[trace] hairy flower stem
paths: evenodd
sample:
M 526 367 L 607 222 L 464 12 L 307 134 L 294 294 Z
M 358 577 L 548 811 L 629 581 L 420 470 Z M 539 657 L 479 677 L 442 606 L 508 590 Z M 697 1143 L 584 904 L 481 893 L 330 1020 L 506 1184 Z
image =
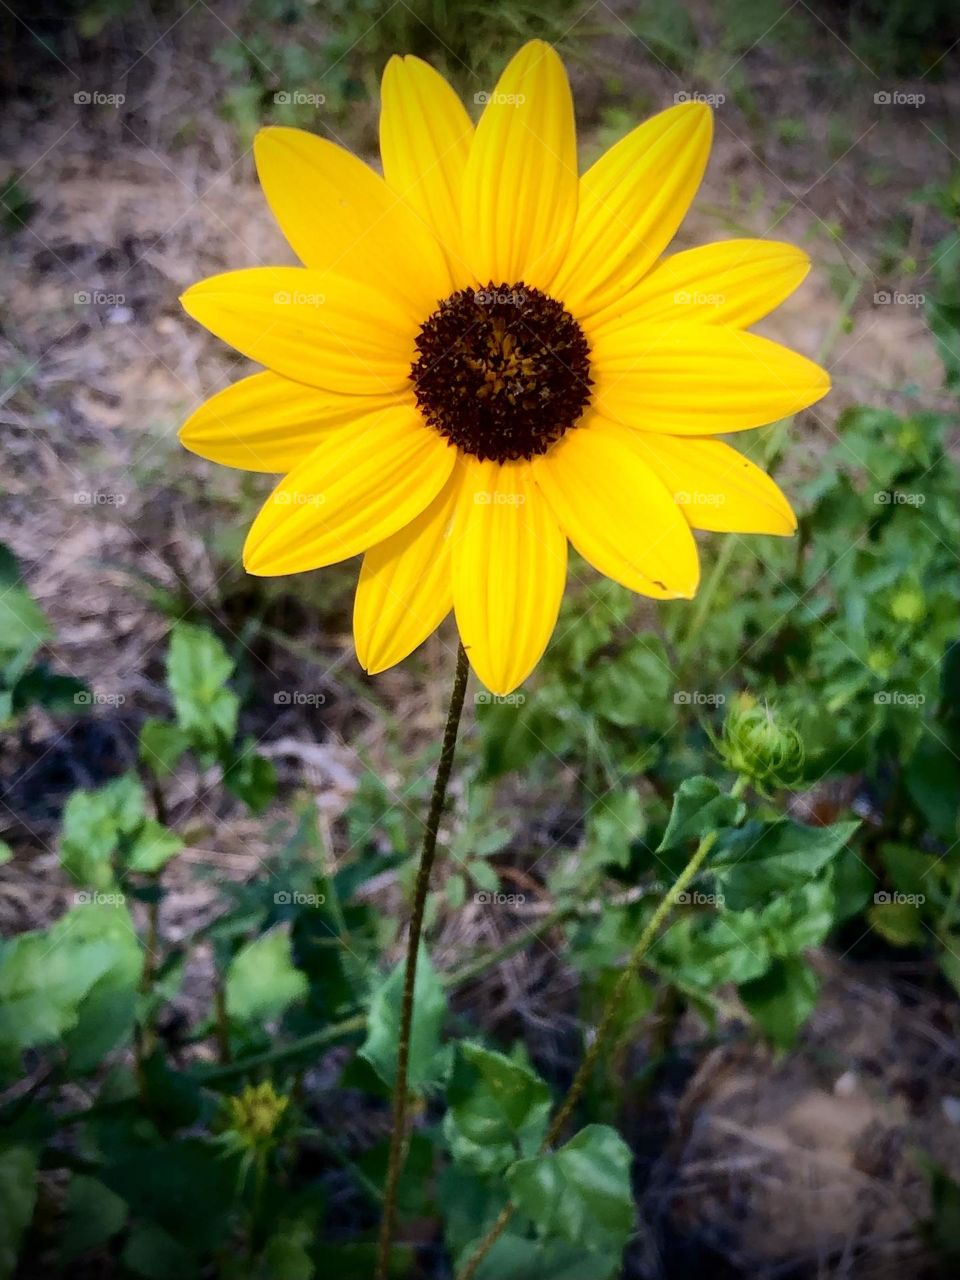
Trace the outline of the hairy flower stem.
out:
M 718 831 L 711 831 L 701 838 L 694 853 L 660 903 L 641 934 L 604 1008 L 595 1036 L 577 1071 L 572 1083 L 541 1144 L 540 1154 L 545 1154 L 557 1142 L 574 1110 L 621 1015 L 633 983 L 648 951 L 680 896 L 695 877 L 718 839 Z M 483 1260 L 508 1225 L 514 1214 L 513 1204 L 508 1202 L 455 1280 L 472 1280 Z M 738 797 L 746 787 L 746 780 L 739 777 L 730 794 Z
M 430 876 L 435 856 L 438 831 L 453 763 L 469 668 L 465 651 L 461 643 L 458 648 L 456 669 L 440 756 L 424 833 L 417 875 L 407 948 L 395 1081 L 392 1098 L 392 1128 L 384 1197 L 384 1210 L 380 1228 L 376 1280 L 386 1280 L 395 1225 L 397 1190 L 404 1159 L 408 1102 L 408 1071 L 417 960 Z

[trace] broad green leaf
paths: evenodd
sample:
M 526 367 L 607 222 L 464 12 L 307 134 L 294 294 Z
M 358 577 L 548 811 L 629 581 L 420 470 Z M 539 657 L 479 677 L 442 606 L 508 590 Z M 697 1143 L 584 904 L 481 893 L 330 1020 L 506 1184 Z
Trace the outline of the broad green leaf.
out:
M 292 1004 L 306 995 L 307 983 L 305 975 L 293 965 L 289 933 L 285 928 L 276 928 L 252 941 L 242 948 L 232 960 L 226 979 L 226 1002 L 229 1015 L 240 1021 L 262 1021 L 278 1017 Z
M 920 912 L 917 906 L 913 903 L 891 899 L 890 901 L 875 901 L 867 912 L 867 919 L 872 929 L 893 946 L 903 947 L 918 944 L 924 938 L 924 929 Z M 876 894 L 877 899 L 889 895 Z
M 21 1240 L 32 1218 L 36 1200 L 37 1154 L 30 1148 L 19 1144 L 0 1148 L 0 1254 L 0 1280 L 11 1280 L 16 1269 Z
M 68 1263 L 87 1250 L 100 1246 L 117 1234 L 125 1224 L 128 1216 L 127 1206 L 123 1199 L 96 1178 L 81 1174 L 74 1174 L 70 1181 L 64 1205 L 65 1221 L 60 1246 L 61 1258 Z
M 144 790 L 133 774 L 126 774 L 96 791 L 79 790 L 71 794 L 65 805 L 60 843 L 60 854 L 62 865 L 75 882 L 97 890 L 104 890 L 114 883 L 115 873 L 113 859 L 123 837 L 132 835 L 144 821 L 146 800 Z
M 807 883 L 775 899 L 760 913 L 759 924 L 767 938 L 771 954 L 782 957 L 794 955 L 821 944 L 833 927 L 835 915 L 835 900 L 832 888 L 827 878 Z
M 848 842 L 859 826 L 858 821 L 848 821 L 822 827 L 806 826 L 787 818 L 768 822 L 750 822 L 740 829 L 723 832 L 710 858 L 709 868 L 722 886 L 727 906 L 735 910 L 760 905 L 770 894 L 788 891 L 801 885 L 824 868 Z
M 690 841 L 700 839 L 712 831 L 735 825 L 741 818 L 745 808 L 742 801 L 728 794 L 710 777 L 698 776 L 682 781 L 674 796 L 673 806 L 668 825 L 657 851 L 659 853 Z
M 99 1174 L 102 1181 L 128 1204 L 132 1220 L 149 1224 L 141 1232 L 133 1231 L 124 1262 L 139 1274 L 164 1280 L 194 1273 L 193 1255 L 220 1248 L 229 1233 L 229 1223 L 236 1204 L 239 1166 L 237 1159 L 225 1154 L 222 1146 L 195 1138 L 175 1138 L 160 1144 L 138 1143 L 133 1133 L 122 1144 L 117 1156 L 103 1164 Z M 134 1238 L 138 1238 L 133 1264 L 129 1250 Z
M 629 866 L 633 844 L 646 830 L 646 822 L 643 803 L 637 790 L 631 787 L 608 793 L 594 803 L 587 817 L 585 857 L 598 866 L 612 864 L 621 867 Z
M 647 732 L 662 732 L 668 729 L 674 720 L 674 708 L 671 697 L 674 678 L 662 643 L 657 636 L 645 634 L 614 659 L 604 658 L 592 666 L 587 674 L 584 704 L 597 716 L 617 727 L 643 730 Z
M 122 1261 L 129 1271 L 148 1280 L 169 1280 L 174 1275 L 180 1280 L 193 1280 L 201 1274 L 200 1264 L 192 1254 L 186 1242 L 182 1242 L 173 1235 L 152 1223 L 147 1222 L 135 1227 L 130 1234 L 122 1254 Z
M 776 959 L 764 975 L 739 987 L 739 994 L 747 1009 L 766 1035 L 777 1047 L 785 1050 L 792 1047 L 798 1034 L 814 1009 L 820 985 L 815 973 L 801 958 Z
M 507 1232 L 500 1237 L 481 1264 L 476 1274 L 476 1280 L 609 1280 L 620 1274 L 621 1252 L 619 1248 L 595 1252 L 559 1240 L 531 1239 Z M 459 1259 L 460 1267 L 466 1264 L 479 1242 L 478 1237 L 463 1252 Z
M 239 699 L 226 685 L 233 673 L 234 664 L 219 639 L 211 631 L 186 623 L 179 623 L 173 628 L 167 662 L 167 681 L 173 700 L 178 725 L 199 750 L 205 752 L 215 751 L 226 742 L 232 742 L 236 731 Z
M 32 665 L 19 676 L 11 691 L 11 707 L 14 714 L 18 713 L 32 706 L 39 706 L 55 713 L 73 713 L 89 705 L 91 701 L 88 689 L 81 680 L 52 670 L 46 663 L 41 661 Z
M 122 901 L 111 902 L 108 895 L 106 901 L 79 905 L 50 930 L 52 944 L 80 954 L 103 945 L 110 947 L 109 965 L 90 987 L 78 1004 L 75 1024 L 64 1032 L 63 1041 L 68 1052 L 70 1069 L 79 1072 L 94 1070 L 108 1052 L 131 1038 L 135 1020 L 137 994 L 143 967 L 143 952 L 127 907 Z
M 141 728 L 139 743 L 139 759 L 159 780 L 169 776 L 189 746 L 189 739 L 179 725 L 156 718 L 148 718 Z
M 602 1251 L 623 1247 L 634 1228 L 635 1212 L 630 1180 L 631 1152 L 619 1135 L 610 1127 L 593 1124 L 584 1128 L 569 1142 L 555 1152 L 518 1161 L 506 1173 L 511 1198 L 518 1210 L 530 1218 L 541 1237 L 564 1239 L 581 1247 Z
M 859 913 L 871 898 L 876 882 L 874 874 L 852 846 L 846 846 L 836 857 L 832 866 L 832 886 L 834 894 L 834 919 L 839 923 Z
M 146 874 L 156 874 L 175 856 L 184 848 L 184 842 L 177 834 L 151 818 L 147 818 L 140 827 L 126 852 L 125 860 L 128 870 Z
M 265 1273 L 272 1280 L 312 1280 L 315 1270 L 311 1257 L 311 1251 L 315 1236 L 315 1225 L 304 1221 L 285 1221 L 280 1223 L 277 1229 L 267 1242 L 263 1256 Z
M 4 865 L 13 859 L 13 851 L 8 843 L 4 840 L 0 840 L 0 866 Z
M 453 1070 L 447 1092 L 448 1111 L 445 1121 L 445 1132 L 456 1154 L 463 1162 L 483 1172 L 501 1171 L 519 1155 L 530 1155 L 538 1149 L 552 1109 L 549 1088 L 531 1069 L 499 1053 L 468 1042 L 461 1042 L 456 1047 Z
M 0 669 L 5 669 L 6 681 L 11 687 L 22 674 L 37 648 L 49 638 L 51 630 L 44 614 L 22 583 L 16 558 L 5 544 L 0 544 Z
M 50 929 L 22 934 L 0 947 L 0 1066 L 14 1070 L 22 1050 L 62 1041 L 81 1056 L 103 1054 L 131 1029 L 135 992 L 141 969 L 141 954 L 129 915 L 121 904 L 90 902 L 78 904 Z
M 414 991 L 414 1013 L 411 1035 L 408 1076 L 410 1087 L 416 1091 L 436 1082 L 445 1055 L 441 1054 L 441 1031 L 447 1007 L 446 995 L 425 948 L 421 946 L 417 960 Z M 370 1005 L 367 1036 L 360 1052 L 387 1085 L 392 1087 L 395 1077 L 405 965 L 401 961 L 374 993 Z
M 916 905 L 932 895 L 936 888 L 941 874 L 952 870 L 948 860 L 926 853 L 911 845 L 895 843 L 884 843 L 879 850 L 880 859 L 894 889 L 900 894 L 913 899 Z
M 687 916 L 677 920 L 658 941 L 652 952 L 652 958 L 659 969 L 684 987 L 706 992 L 731 982 L 740 983 L 759 977 L 769 966 L 771 959 L 768 938 L 757 911 L 726 912 L 715 917 Z
M 246 803 L 254 813 L 261 813 L 269 804 L 276 792 L 277 778 L 275 766 L 271 760 L 255 751 L 253 739 L 248 739 L 224 769 L 224 783 L 231 792 Z
M 465 868 L 471 879 L 480 889 L 485 891 L 489 894 L 496 894 L 500 888 L 500 879 L 495 869 L 485 862 L 478 859 L 471 859 L 466 863 Z

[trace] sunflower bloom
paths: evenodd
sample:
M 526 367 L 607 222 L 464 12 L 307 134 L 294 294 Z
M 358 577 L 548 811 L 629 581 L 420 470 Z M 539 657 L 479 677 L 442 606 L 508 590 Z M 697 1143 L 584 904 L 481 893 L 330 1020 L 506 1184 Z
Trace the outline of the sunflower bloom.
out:
M 698 556 L 692 530 L 790 535 L 796 522 L 787 499 L 768 476 L 718 437 L 793 415 L 829 390 L 827 373 L 802 356 L 747 330 L 797 288 L 810 266 L 806 254 L 786 244 L 742 238 L 663 256 L 699 186 L 712 140 L 712 113 L 703 103 L 680 104 L 643 123 L 578 177 L 573 106 L 564 67 L 550 45 L 534 40 L 513 56 L 475 126 L 449 84 L 415 57 L 391 58 L 383 77 L 380 134 L 383 177 L 328 140 L 291 128 L 267 128 L 257 136 L 254 155 L 266 199 L 303 267 L 261 267 L 219 274 L 188 289 L 181 302 L 193 319 L 266 369 L 227 388 L 199 407 L 180 432 L 187 449 L 224 465 L 285 475 L 248 531 L 243 564 L 254 575 L 286 575 L 314 569 L 363 553 L 353 616 L 359 663 L 374 674 L 407 657 L 453 609 L 461 637 L 478 678 L 496 694 L 509 693 L 534 669 L 553 631 L 565 583 L 568 541 L 600 572 L 649 598 L 691 598 L 698 588 Z

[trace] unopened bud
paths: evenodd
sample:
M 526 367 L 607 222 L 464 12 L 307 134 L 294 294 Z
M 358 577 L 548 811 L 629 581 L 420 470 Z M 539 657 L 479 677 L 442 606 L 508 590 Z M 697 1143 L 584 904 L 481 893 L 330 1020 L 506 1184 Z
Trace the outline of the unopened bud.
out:
M 805 754 L 803 743 L 796 728 L 782 721 L 769 706 L 759 706 L 750 695 L 743 694 L 733 700 L 725 720 L 719 750 L 725 764 L 730 771 L 746 778 L 762 793 L 796 787 L 802 779 Z

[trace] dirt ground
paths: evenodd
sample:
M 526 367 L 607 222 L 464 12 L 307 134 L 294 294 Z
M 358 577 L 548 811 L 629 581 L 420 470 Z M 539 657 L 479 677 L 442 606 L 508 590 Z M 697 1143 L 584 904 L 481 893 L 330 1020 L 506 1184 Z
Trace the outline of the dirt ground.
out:
M 58 812 L 71 788 L 103 781 L 133 759 L 136 724 L 163 706 L 162 655 L 170 618 L 157 599 L 199 616 L 212 614 L 247 646 L 259 691 L 250 727 L 279 763 L 286 790 L 313 794 L 332 834 L 367 760 L 392 769 L 380 726 L 385 706 L 414 747 L 435 736 L 442 712 L 429 673 L 446 665 L 442 645 L 431 641 L 417 660 L 371 685 L 356 667 L 348 635 L 352 566 L 302 590 L 279 586 L 266 596 L 266 621 L 291 642 L 244 639 L 248 591 L 238 560 L 244 527 L 272 481 L 214 468 L 178 448 L 177 426 L 201 400 L 247 371 L 244 363 L 187 320 L 176 299 L 190 282 L 222 269 L 292 261 L 256 186 L 249 145 L 219 112 L 226 81 L 209 52 L 237 20 L 237 7 L 197 5 L 177 21 L 78 51 L 67 68 L 40 56 L 20 32 L 0 125 L 4 176 L 17 175 L 34 209 L 28 223 L 3 235 L 0 410 L 6 454 L 0 531 L 57 632 L 56 663 L 119 704 L 67 725 L 36 712 L 0 745 L 3 785 L 0 832 L 17 847 L 16 861 L 0 871 L 0 925 L 6 933 L 37 926 L 61 912 L 69 889 L 58 873 L 54 843 Z M 919 1151 L 960 1173 L 960 1069 L 956 1007 L 922 966 L 851 955 L 860 940 L 850 937 L 848 953 L 821 957 L 825 993 L 798 1052 L 776 1062 L 745 1042 L 732 1007 L 718 1046 L 695 1068 L 700 1025 L 682 1027 L 675 1062 L 652 1104 L 626 1110 L 646 1159 L 644 1202 L 648 1231 L 637 1246 L 639 1274 L 678 1274 L 677 1259 L 710 1275 L 891 1277 L 924 1272 L 914 1225 L 929 1211 Z M 762 330 L 825 362 L 837 392 L 806 417 L 790 465 L 804 469 L 833 438 L 838 413 L 853 401 L 900 406 L 907 393 L 938 404 L 942 374 L 919 306 L 877 302 L 878 293 L 923 293 L 923 261 L 937 233 L 912 197 L 956 163 L 960 79 L 925 79 L 923 107 L 877 106 L 873 94 L 889 87 L 818 17 L 817 49 L 797 62 L 766 40 L 746 55 L 753 106 L 747 112 L 731 98 L 716 107 L 716 149 L 681 246 L 735 234 L 771 235 L 804 245 L 815 260 L 811 278 Z M 599 4 L 602 31 L 582 41 L 573 70 L 584 154 L 598 152 L 611 110 L 660 109 L 688 90 L 721 93 L 733 69 L 693 86 L 659 63 L 624 24 L 625 7 Z M 171 939 L 215 903 L 216 890 L 191 879 L 191 863 L 215 859 L 226 877 L 251 877 L 259 864 L 263 826 L 205 802 L 203 779 L 193 778 L 170 800 L 177 819 L 193 833 L 162 923 Z M 549 980 L 567 1010 L 570 981 L 549 935 L 464 999 L 493 1022 L 505 1002 L 522 1023 Z M 270 694 L 305 665 L 329 696 L 318 720 L 276 710 Z M 319 118 L 317 126 L 375 161 L 375 105 L 361 101 L 347 125 Z M 461 913 L 440 929 L 439 962 L 490 926 Z M 121 107 L 74 101 L 94 91 L 126 95 Z M 801 118 L 804 137 L 787 141 L 774 122 Z M 532 925 L 520 917 L 497 925 L 501 938 Z

